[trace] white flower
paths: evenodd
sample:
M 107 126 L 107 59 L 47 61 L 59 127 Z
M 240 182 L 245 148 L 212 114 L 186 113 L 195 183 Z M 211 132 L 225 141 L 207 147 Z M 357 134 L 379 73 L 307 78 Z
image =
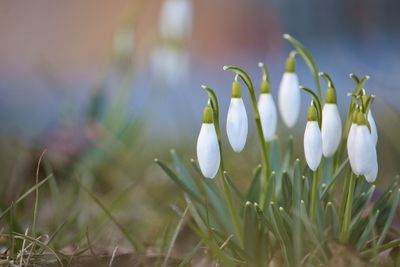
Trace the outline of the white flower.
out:
M 372 114 L 371 110 L 369 110 L 368 113 L 367 118 L 371 128 L 371 134 L 373 142 L 376 146 L 378 138 L 377 132 L 377 129 L 375 121 Z
M 247 137 L 248 129 L 248 120 L 245 107 L 242 98 L 232 97 L 229 108 L 227 118 L 227 124 L 226 124 L 228 139 L 234 151 L 238 152 L 242 151 L 245 145 Z
M 192 5 L 190 0 L 165 0 L 161 10 L 160 21 L 160 28 L 161 36 L 165 38 L 177 39 L 181 39 L 190 34 L 191 29 L 192 17 Z
M 331 157 L 337 150 L 340 143 L 341 138 L 342 126 L 339 112 L 336 104 L 330 103 L 326 103 L 323 108 L 322 115 L 322 123 L 321 127 L 322 141 L 323 155 L 326 157 Z
M 320 129 L 317 121 L 308 121 L 306 127 L 304 135 L 304 150 L 307 164 L 311 170 L 315 171 L 318 167 L 320 163 L 322 155 L 322 141 Z
M 260 116 L 261 123 L 263 131 L 264 138 L 266 141 L 270 141 L 274 139 L 276 130 L 277 120 L 277 113 L 275 103 L 270 93 L 261 93 L 261 94 L 258 101 L 258 108 Z
M 197 144 L 197 156 L 199 164 L 200 169 L 203 175 L 208 178 L 214 178 L 218 171 L 220 163 L 220 153 L 217 135 L 216 132 L 215 127 L 212 121 L 212 111 L 210 107 L 206 107 L 203 114 L 203 123 L 198 137 Z
M 308 110 L 308 120 L 305 131 L 304 136 L 304 150 L 306 161 L 309 167 L 312 171 L 316 171 L 320 163 L 322 156 L 322 141 L 321 132 L 317 120 L 317 112 L 315 106 L 311 105 Z
M 296 72 L 284 72 L 283 76 L 280 84 L 278 102 L 279 100 L 279 110 L 282 118 L 284 122 L 287 127 L 292 128 L 296 123 L 299 115 L 301 98 L 300 93 L 298 78 Z
M 356 175 L 360 175 L 355 168 L 355 164 L 354 145 L 356 136 L 356 132 L 357 124 L 353 122 L 351 125 L 347 141 L 347 151 L 350 164 L 353 171 Z
M 351 167 L 353 171 L 357 176 L 364 175 L 367 181 L 371 183 L 375 181 L 378 172 L 378 168 L 377 153 L 373 138 L 367 126 L 367 122 L 364 114 L 360 112 L 356 112 L 356 113 L 353 117 L 353 122 L 349 134 L 347 145 L 348 153 Z
M 376 161 L 376 153 L 375 146 L 372 141 L 371 135 L 368 128 L 366 124 L 357 124 L 354 145 L 354 161 L 355 173 L 360 175 L 364 175 L 368 174 L 373 171 L 373 167 Z

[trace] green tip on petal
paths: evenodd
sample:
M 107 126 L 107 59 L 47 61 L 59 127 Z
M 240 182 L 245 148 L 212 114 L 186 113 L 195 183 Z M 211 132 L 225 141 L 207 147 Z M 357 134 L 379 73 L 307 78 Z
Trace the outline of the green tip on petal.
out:
M 317 111 L 314 105 L 310 105 L 308 109 L 307 120 L 310 121 L 317 121 Z
M 291 54 L 290 54 L 287 59 L 285 65 L 285 72 L 290 72 L 292 73 L 296 71 L 296 62 L 294 56 Z
M 213 123 L 213 111 L 211 107 L 210 106 L 206 106 L 204 109 L 203 114 L 203 123 L 207 123 L 209 124 Z
M 332 104 L 336 104 L 337 103 L 336 92 L 334 88 L 332 87 L 328 87 L 327 91 L 326 92 L 326 103 Z
M 266 80 L 262 80 L 260 87 L 261 94 L 269 94 L 270 92 L 270 85 L 268 81 Z
M 232 98 L 241 98 L 242 96 L 242 90 L 240 84 L 236 79 L 234 82 L 233 80 L 232 87 Z
M 365 114 L 361 113 L 363 112 L 358 112 L 356 117 L 356 121 L 357 125 L 367 125 L 367 120 Z

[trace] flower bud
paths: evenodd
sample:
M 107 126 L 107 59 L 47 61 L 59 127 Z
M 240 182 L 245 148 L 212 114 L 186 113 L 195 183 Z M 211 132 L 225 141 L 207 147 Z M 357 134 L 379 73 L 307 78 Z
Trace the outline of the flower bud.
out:
M 278 101 L 279 105 L 279 110 L 284 123 L 287 127 L 292 128 L 296 123 L 299 115 L 301 98 L 300 93 L 298 78 L 295 72 L 295 61 L 293 55 L 289 55 L 286 62 L 285 67 L 285 73 L 284 73 L 280 84 L 279 91 Z
M 273 98 L 271 94 L 270 95 L 269 85 L 267 81 L 263 80 L 261 84 L 261 93 L 258 102 L 258 107 L 264 138 L 268 142 L 274 139 L 276 130 L 277 120 L 277 113 L 275 103 Z
M 310 105 L 308 112 L 308 120 L 305 131 L 304 136 L 304 150 L 306 161 L 309 167 L 312 171 L 316 171 L 320 163 L 322 156 L 322 141 L 321 132 L 317 120 L 317 112 L 314 106 Z
M 203 175 L 208 178 L 214 178 L 218 171 L 220 163 L 220 153 L 217 135 L 213 121 L 213 112 L 211 106 L 206 106 L 203 112 L 203 123 L 198 137 L 197 144 L 197 156 L 199 164 L 200 169 Z
M 248 129 L 248 120 L 246 111 L 241 95 L 241 88 L 239 82 L 235 80 L 232 85 L 232 96 L 228 112 L 227 119 L 227 126 L 226 124 L 228 139 L 230 144 L 235 152 L 241 152 L 245 145 L 247 137 Z
M 326 95 L 326 103 L 323 108 L 322 113 L 322 120 L 321 129 L 323 149 L 323 155 L 326 157 L 331 157 L 335 153 L 339 146 L 341 138 L 342 126 L 339 112 L 336 103 L 336 96 L 335 92 L 333 88 L 328 88 Z

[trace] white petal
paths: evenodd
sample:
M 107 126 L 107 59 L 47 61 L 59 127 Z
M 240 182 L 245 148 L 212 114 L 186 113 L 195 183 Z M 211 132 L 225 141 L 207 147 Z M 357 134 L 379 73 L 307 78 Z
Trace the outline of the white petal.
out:
M 372 140 L 370 133 L 366 125 L 358 125 L 356 129 L 356 135 L 354 145 L 355 167 L 359 175 L 363 175 L 368 173 L 372 170 L 372 166 L 374 161 L 374 155 L 375 147 Z
M 280 85 L 279 92 L 279 110 L 282 118 L 287 127 L 292 128 L 296 123 L 299 115 L 301 98 L 300 93 L 298 78 L 296 73 L 292 73 L 284 72 Z
M 348 137 L 347 142 L 347 151 L 350 164 L 353 171 L 356 175 L 360 175 L 360 174 L 356 168 L 354 150 L 354 146 L 356 135 L 356 131 L 357 125 L 354 123 L 352 123 L 350 128 Z
M 376 149 L 374 144 L 373 149 L 373 156 L 371 164 L 371 168 L 368 173 L 365 174 L 365 179 L 366 177 L 367 182 L 371 183 L 375 181 L 377 177 L 378 171 L 378 167 L 377 154 Z
M 197 142 L 197 156 L 200 168 L 203 175 L 208 178 L 214 178 L 218 171 L 220 163 L 220 153 L 219 148 L 218 141 L 215 129 L 214 124 L 208 123 L 203 123 L 201 128 Z
M 238 152 L 242 151 L 245 145 L 247 137 L 248 129 L 248 121 L 245 107 L 242 98 L 232 98 L 230 104 L 227 117 L 227 126 L 226 124 L 228 139 L 234 151 Z
M 367 118 L 369 123 L 371 127 L 371 131 L 372 139 L 375 145 L 377 144 L 378 137 L 377 132 L 377 127 L 373 116 L 371 110 L 369 110 L 368 113 Z
M 306 161 L 310 169 L 314 171 L 317 169 L 320 163 L 322 155 L 322 141 L 321 134 L 318 123 L 315 121 L 309 121 L 306 126 L 305 132 L 304 135 L 304 149 Z
M 339 112 L 336 104 L 325 104 L 323 108 L 322 115 L 322 122 L 321 129 L 323 149 L 323 155 L 326 157 L 331 157 L 337 150 L 340 143 L 342 130 L 342 126 Z
M 277 113 L 275 103 L 273 99 L 271 94 L 267 93 L 262 93 L 258 101 L 258 108 L 260 116 L 261 123 L 265 140 L 270 141 L 274 139 L 276 130 L 277 120 Z

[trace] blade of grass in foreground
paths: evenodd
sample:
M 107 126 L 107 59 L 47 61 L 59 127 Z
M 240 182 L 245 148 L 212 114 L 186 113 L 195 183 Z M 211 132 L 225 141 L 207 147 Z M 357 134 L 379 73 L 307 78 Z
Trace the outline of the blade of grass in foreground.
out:
M 24 199 L 30 194 L 36 190 L 38 188 L 46 182 L 53 176 L 51 175 L 49 175 L 39 183 L 32 187 L 22 195 L 15 201 L 13 203 L 14 207 L 16 205 Z M 11 206 L 10 206 L 4 210 L 0 216 L 0 221 L 3 217 L 3 216 L 9 212 L 11 208 Z
M 140 242 L 132 237 L 127 229 L 124 228 L 116 219 L 111 213 L 97 197 L 91 192 L 82 184 L 78 181 L 76 180 L 81 187 L 96 203 L 117 227 L 123 234 L 128 241 L 132 246 L 139 254 L 143 252 L 143 248 Z

